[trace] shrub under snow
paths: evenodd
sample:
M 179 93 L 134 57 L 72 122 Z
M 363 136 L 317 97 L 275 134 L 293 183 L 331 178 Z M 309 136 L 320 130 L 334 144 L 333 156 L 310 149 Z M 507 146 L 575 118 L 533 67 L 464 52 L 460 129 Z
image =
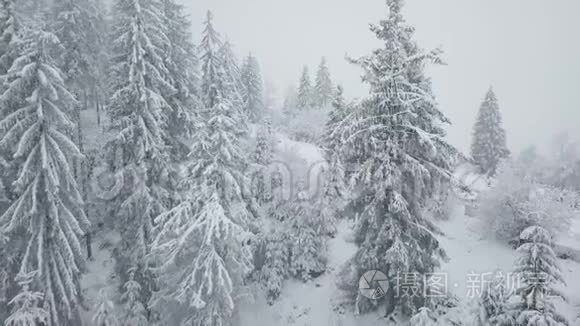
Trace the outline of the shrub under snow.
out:
M 536 225 L 543 227 L 553 234 L 566 229 L 571 218 L 577 213 L 574 207 L 577 197 L 574 193 L 538 183 L 527 177 L 517 165 L 511 162 L 506 162 L 500 167 L 494 186 L 489 190 L 481 194 L 480 198 L 478 215 L 485 221 L 490 233 L 500 239 L 509 240 L 517 239 L 520 233 L 529 226 Z

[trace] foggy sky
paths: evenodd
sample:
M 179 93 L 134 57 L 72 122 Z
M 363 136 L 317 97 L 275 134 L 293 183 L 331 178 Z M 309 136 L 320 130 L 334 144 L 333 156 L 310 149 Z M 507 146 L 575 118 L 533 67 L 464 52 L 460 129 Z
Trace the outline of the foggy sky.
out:
M 580 19 L 576 19 L 580 11 L 580 0 L 408 0 L 404 11 L 407 22 L 416 27 L 416 38 L 424 48 L 443 47 L 447 66 L 430 69 L 436 97 L 442 109 L 454 124 L 448 128 L 450 142 L 466 152 L 469 148 L 472 128 L 478 108 L 488 88 L 492 85 L 498 98 L 508 136 L 508 145 L 515 152 L 530 144 L 545 144 L 558 130 L 567 129 L 580 137 Z M 195 41 L 199 43 L 205 13 L 209 8 L 214 12 L 216 28 L 234 44 L 236 52 L 241 58 L 251 51 L 258 57 L 265 78 L 276 84 L 280 95 L 289 84 L 296 85 L 304 64 L 308 64 L 313 74 L 322 56 L 327 57 L 334 80 L 344 86 L 349 97 L 363 97 L 367 89 L 360 81 L 361 70 L 345 61 L 345 56 L 358 57 L 381 45 L 368 28 L 369 23 L 375 23 L 385 16 L 387 11 L 383 0 L 180 0 L 187 6 L 193 22 Z

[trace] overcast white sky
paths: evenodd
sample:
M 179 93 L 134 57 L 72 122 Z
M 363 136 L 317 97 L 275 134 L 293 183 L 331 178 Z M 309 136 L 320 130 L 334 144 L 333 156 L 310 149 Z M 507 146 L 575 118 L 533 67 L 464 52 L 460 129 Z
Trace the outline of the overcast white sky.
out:
M 541 144 L 561 129 L 568 129 L 580 136 L 580 7 L 580 0 L 407 0 L 405 10 L 407 21 L 417 28 L 416 38 L 424 48 L 440 46 L 444 49 L 447 66 L 430 69 L 436 96 L 443 110 L 454 123 L 449 129 L 449 140 L 463 150 L 468 150 L 472 127 L 478 107 L 489 86 L 493 85 L 499 99 L 510 147 L 516 151 L 530 144 Z M 355 57 L 366 54 L 381 44 L 368 29 L 368 24 L 377 22 L 387 14 L 384 0 L 181 0 L 188 8 L 193 22 L 194 34 L 198 43 L 205 13 L 209 8 L 214 12 L 216 28 L 231 40 L 240 56 L 252 51 L 259 59 L 266 78 L 273 81 L 282 90 L 290 84 L 296 84 L 304 64 L 308 64 L 313 72 L 322 56 L 326 56 L 334 79 L 345 87 L 348 95 L 354 97 L 365 96 L 366 88 L 360 81 L 360 69 L 344 61 L 345 54 Z

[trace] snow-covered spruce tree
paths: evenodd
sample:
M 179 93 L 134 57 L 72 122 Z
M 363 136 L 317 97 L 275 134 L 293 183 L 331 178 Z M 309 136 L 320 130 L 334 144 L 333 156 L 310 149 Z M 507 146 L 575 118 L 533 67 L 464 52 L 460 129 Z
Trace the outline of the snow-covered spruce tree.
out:
M 199 113 L 202 106 L 200 96 L 200 78 L 198 68 L 197 50 L 192 41 L 192 36 L 190 32 L 191 25 L 188 18 L 184 12 L 185 8 L 174 0 L 162 0 L 163 9 L 164 28 L 168 42 L 165 50 L 164 59 L 168 72 L 168 79 L 176 92 L 164 95 L 171 108 L 168 114 L 167 135 L 167 145 L 169 146 L 171 166 L 167 188 L 170 193 L 170 202 L 168 206 L 173 207 L 179 200 L 178 180 L 180 176 L 178 169 L 179 163 L 186 161 L 189 153 L 189 142 L 199 124 Z
M 111 129 L 115 135 L 106 145 L 107 164 L 111 172 L 123 178 L 122 187 L 117 196 L 110 201 L 111 215 L 115 217 L 116 228 L 120 232 L 121 240 L 116 251 L 116 268 L 124 283 L 127 279 L 126 271 L 131 267 L 136 267 L 135 278 L 143 286 L 141 299 L 143 303 L 147 302 L 154 284 L 150 274 L 146 267 L 146 259 L 152 239 L 153 219 L 165 210 L 171 194 L 167 190 L 167 180 L 169 153 L 166 142 L 168 135 L 167 131 L 168 113 L 171 109 L 164 95 L 173 93 L 174 89 L 166 77 L 169 73 L 164 62 L 164 48 L 168 41 L 162 25 L 163 17 L 161 4 L 154 0 L 118 0 L 114 3 L 113 48 L 113 57 L 110 78 L 111 92 L 108 112 L 111 122 Z
M 290 204 L 290 215 L 285 227 L 288 233 L 288 238 L 290 250 L 290 274 L 295 277 L 306 281 L 324 272 L 326 268 L 327 258 L 327 244 L 326 237 L 322 236 L 321 232 L 322 228 L 319 220 L 319 216 L 313 208 L 305 191 L 300 190 Z M 298 189 L 303 188 L 299 184 Z
M 242 77 L 244 101 L 244 110 L 250 119 L 250 120 L 255 122 L 262 118 L 264 106 L 262 101 L 263 99 L 263 83 L 257 58 L 250 53 L 246 59 L 242 68 Z
M 42 292 L 35 292 L 30 290 L 30 285 L 34 280 L 34 272 L 19 277 L 19 283 L 21 290 L 8 304 L 12 309 L 11 315 L 5 320 L 3 325 L 8 326 L 23 326 L 46 325 L 50 325 L 51 322 L 49 313 L 42 307 L 44 296 Z
M 286 90 L 285 92 L 282 110 L 283 113 L 285 118 L 294 118 L 297 112 L 296 112 L 298 108 L 298 97 L 297 92 L 294 86 L 289 86 Z
M 265 166 L 269 165 L 272 161 L 273 151 L 273 140 L 272 127 L 270 121 L 267 119 L 265 119 L 259 129 L 257 133 L 256 142 L 256 147 L 254 153 L 254 161 L 259 164 Z
M 122 321 L 122 325 L 127 326 L 146 326 L 150 325 L 146 316 L 147 312 L 142 302 L 142 287 L 135 278 L 135 274 L 139 269 L 136 267 L 131 267 L 128 271 L 128 281 L 123 286 L 123 292 L 121 296 L 121 300 L 123 303 L 123 311 L 124 315 Z
M 204 24 L 203 37 L 199 49 L 201 56 L 201 72 L 202 76 L 201 83 L 201 96 L 206 108 L 210 108 L 214 106 L 215 96 L 209 96 L 217 81 L 218 75 L 223 66 L 219 51 L 223 44 L 218 33 L 213 26 L 213 14 L 208 10 Z
M 20 27 L 15 8 L 14 0 L 2 0 L 0 3 L 0 75 L 6 74 L 17 54 L 18 34 Z
M 309 70 L 307 66 L 305 66 L 302 73 L 299 84 L 297 96 L 297 105 L 299 109 L 303 110 L 308 109 L 312 107 L 314 103 L 313 98 L 313 93 L 310 76 Z
M 376 50 L 369 56 L 353 61 L 362 67 L 365 73 L 363 78 L 370 86 L 370 94 L 351 117 L 349 123 L 351 129 L 345 145 L 352 149 L 343 154 L 343 162 L 357 162 L 352 175 L 355 190 L 349 204 L 359 216 L 355 230 L 355 240 L 359 248 L 352 262 L 358 280 L 367 270 L 380 270 L 386 274 L 391 284 L 396 284 L 396 278 L 402 273 L 415 273 L 419 275 L 432 272 L 446 256 L 435 236 L 436 228 L 421 212 L 435 190 L 434 179 L 448 176 L 450 165 L 447 153 L 450 146 L 444 141 L 445 131 L 441 128 L 448 121 L 437 106 L 432 94 L 430 79 L 424 75 L 424 67 L 429 63 L 441 63 L 439 50 L 426 52 L 413 41 L 413 28 L 405 23 L 401 11 L 403 0 L 387 0 L 389 16 L 371 29 L 385 46 Z M 398 306 L 404 315 L 410 316 L 426 304 L 421 296 L 397 296 L 395 289 L 391 287 L 384 298 L 375 305 L 359 294 L 356 304 L 358 312 L 382 305 L 389 316 Z
M 95 312 L 92 318 L 93 326 L 119 326 L 119 322 L 117 316 L 117 314 L 114 303 L 109 298 L 105 289 L 101 289 L 98 296 L 97 303 L 95 308 Z
M 521 245 L 517 250 L 520 255 L 515 272 L 519 277 L 521 286 L 515 292 L 522 298 L 515 310 L 518 325 L 534 326 L 555 325 L 569 325 L 568 321 L 557 311 L 552 300 L 557 299 L 565 300 L 563 295 L 555 287 L 565 282 L 562 276 L 557 258 L 552 248 L 552 236 L 548 231 L 538 226 L 531 226 L 522 232 L 520 238 Z
M 323 57 L 317 71 L 314 90 L 314 97 L 315 103 L 318 108 L 322 108 L 329 104 L 333 98 L 333 87 L 327 62 L 325 57 Z
M 332 153 L 339 152 L 343 144 L 342 125 L 348 114 L 348 108 L 344 98 L 344 91 L 343 87 L 339 85 L 336 89 L 332 103 L 332 108 L 328 115 L 328 119 L 325 126 L 324 134 L 322 140 L 322 144 L 325 151 L 326 160 L 329 160 Z
M 266 183 L 269 179 L 267 174 L 269 165 L 272 163 L 273 150 L 273 146 L 271 126 L 269 121 L 265 120 L 258 130 L 256 140 L 256 146 L 254 152 L 254 167 L 252 175 L 252 181 L 253 193 L 259 203 L 264 203 L 272 200 L 272 192 L 271 186 L 267 185 Z
M 344 207 L 346 199 L 346 186 L 344 176 L 344 171 L 340 161 L 339 154 L 335 152 L 331 154 L 330 160 L 327 167 L 322 170 L 320 175 L 322 183 L 319 205 L 317 210 L 318 216 L 319 230 L 320 236 L 328 236 L 335 237 L 337 230 L 337 221 Z
M 228 41 L 226 41 L 219 50 L 219 55 L 223 71 L 225 72 L 224 76 L 226 80 L 224 93 L 230 100 L 231 104 L 237 108 L 236 110 L 243 111 L 244 103 L 244 92 L 245 90 L 242 78 L 242 71 L 239 66 L 237 58 L 234 53 L 232 44 Z
M 63 73 L 65 84 L 78 101 L 74 107 L 72 119 L 76 126 L 74 134 L 74 140 L 83 156 L 74 162 L 74 171 L 85 205 L 84 209 L 87 216 L 89 211 L 86 203 L 89 193 L 89 175 L 85 146 L 85 137 L 81 122 L 81 112 L 89 109 L 89 102 L 93 100 L 98 87 L 102 84 L 102 72 L 98 70 L 104 47 L 104 38 L 101 34 L 102 30 L 97 30 L 102 23 L 103 17 L 95 0 L 56 0 L 51 3 L 52 19 L 51 28 L 62 43 L 62 51 L 59 62 L 59 67 Z M 88 257 L 92 258 L 92 252 L 90 242 L 90 230 L 87 230 L 87 245 Z
M 51 8 L 53 22 L 51 28 L 61 41 L 63 48 L 61 69 L 65 77 L 65 84 L 79 99 L 79 109 L 87 109 L 90 90 L 98 82 L 100 73 L 98 69 L 98 56 L 103 55 L 104 37 L 97 28 L 103 19 L 102 14 L 96 4 L 98 0 L 79 0 L 75 1 L 65 0 L 54 0 Z
M 15 9 L 15 5 L 14 0 L 2 0 L 0 3 L 0 93 L 5 92 L 8 86 L 7 80 L 16 76 L 10 76 L 8 72 L 14 61 L 21 53 L 23 44 L 20 41 L 20 20 Z M 0 181 L 3 185 L 1 192 L 7 200 L 12 198 L 12 190 L 10 186 L 17 171 L 17 167 L 10 153 L 5 149 L 0 148 Z M 0 106 L 0 120 L 24 104 L 24 98 L 20 98 L 12 97 L 11 102 L 3 101 Z M 4 210 L 3 203 L 0 203 L 0 215 Z M 0 266 L 8 266 L 6 265 L 0 261 Z
M 481 172 L 492 176 L 495 175 L 498 164 L 501 160 L 509 156 L 510 152 L 507 148 L 506 141 L 506 133 L 502 126 L 502 120 L 497 99 L 491 87 L 487 93 L 485 98 L 479 110 L 473 133 L 473 139 L 471 147 L 471 155 L 475 162 L 479 167 Z
M 284 280 L 288 278 L 289 264 L 289 258 L 290 256 L 288 238 L 287 234 L 283 231 L 279 230 L 275 230 L 265 236 L 265 260 L 261 270 L 260 271 L 260 280 L 267 292 L 267 297 L 269 304 L 273 304 L 276 299 L 280 296 Z
M 481 325 L 498 326 L 511 326 L 515 325 L 514 317 L 510 312 L 510 305 L 509 301 L 511 294 L 507 287 L 508 281 L 502 273 L 497 272 L 492 279 L 486 282 L 481 296 L 481 310 L 479 313 L 478 320 Z
M 251 270 L 251 254 L 243 244 L 251 214 L 247 209 L 243 194 L 249 183 L 243 172 L 247 164 L 239 144 L 239 137 L 244 132 L 240 128 L 241 115 L 224 95 L 225 80 L 223 69 L 218 65 L 212 86 L 205 96 L 207 103 L 214 103 L 203 113 L 207 120 L 205 126 L 195 135 L 183 187 L 190 189 L 184 202 L 158 217 L 159 232 L 153 244 L 153 254 L 160 259 L 159 273 L 161 280 L 161 290 L 156 294 L 153 306 L 168 304 L 183 306 L 182 316 L 164 316 L 164 318 L 177 318 L 176 323 L 199 326 L 212 325 L 229 325 L 235 308 L 235 297 L 239 293 L 244 275 Z
M 74 126 L 69 117 L 75 100 L 65 87 L 62 74 L 56 67 L 52 55 L 60 45 L 55 35 L 41 30 L 30 30 L 23 40 L 25 47 L 19 58 L 15 60 L 8 74 L 12 77 L 0 99 L 4 103 L 17 103 L 19 99 L 26 98 L 26 103 L 0 121 L 0 148 L 8 149 L 19 162 L 17 178 L 13 185 L 16 198 L 8 209 L 0 218 L 0 230 L 14 240 L 21 237 L 26 244 L 23 250 L 18 274 L 25 275 L 32 271 L 39 271 L 35 290 L 45 292 L 44 305 L 48 310 L 52 324 L 66 325 L 76 320 L 80 298 L 79 279 L 84 263 L 83 255 L 79 239 L 84 235 L 89 223 L 82 209 L 83 202 L 71 169 L 71 160 L 81 155 L 74 143 L 68 137 Z

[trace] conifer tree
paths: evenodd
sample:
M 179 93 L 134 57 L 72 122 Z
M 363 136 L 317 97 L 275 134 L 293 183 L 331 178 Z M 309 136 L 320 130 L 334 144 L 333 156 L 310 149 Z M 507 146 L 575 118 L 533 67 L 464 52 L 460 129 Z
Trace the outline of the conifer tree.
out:
M 328 163 L 328 166 L 323 169 L 321 173 L 322 185 L 322 191 L 320 199 L 318 214 L 319 214 L 320 232 L 321 236 L 329 236 L 333 237 L 337 232 L 337 221 L 344 207 L 346 199 L 346 189 L 344 171 L 339 157 L 339 153 L 333 152 Z
M 100 289 L 98 297 L 95 312 L 92 318 L 93 326 L 119 326 L 119 322 L 117 318 L 114 304 L 109 298 L 106 293 L 105 289 Z
M 317 71 L 315 88 L 314 89 L 316 106 L 320 108 L 324 107 L 330 103 L 333 97 L 333 87 L 332 82 L 327 64 L 326 58 L 323 57 Z
M 20 18 L 16 11 L 14 0 L 2 0 L 0 3 L 0 92 L 4 92 L 7 87 L 7 82 L 15 76 L 9 76 L 8 72 L 14 61 L 20 54 L 23 45 L 20 39 L 20 33 L 21 29 Z M 7 150 L 0 148 L 0 165 L 2 169 L 0 173 L 0 184 L 3 184 L 0 191 L 0 196 L 4 195 L 4 200 L 9 200 L 12 196 L 12 190 L 9 186 L 13 183 L 13 178 L 17 171 L 17 166 L 10 154 Z M 0 120 L 11 113 L 24 103 L 24 98 L 17 98 L 13 97 L 10 102 L 3 101 L 0 107 Z M 0 203 L 0 215 L 4 209 Z M 0 260 L 0 265 L 4 265 Z
M 153 219 L 166 210 L 171 198 L 168 176 L 172 169 L 169 165 L 170 155 L 168 140 L 168 125 L 171 106 L 168 102 L 169 93 L 174 95 L 176 91 L 168 78 L 169 72 L 165 60 L 165 49 L 169 41 L 163 25 L 163 8 L 161 3 L 155 0 L 118 0 L 114 2 L 113 46 L 112 65 L 109 81 L 111 94 L 109 102 L 108 113 L 111 120 L 111 129 L 115 136 L 106 145 L 107 165 L 111 173 L 122 177 L 122 187 L 117 195 L 108 203 L 115 219 L 115 226 L 122 237 L 115 252 L 116 270 L 124 283 L 129 279 L 128 271 L 132 271 L 136 282 L 142 287 L 138 300 L 146 307 L 156 282 L 147 262 L 147 257 L 153 237 Z
M 531 226 L 523 231 L 520 237 L 521 246 L 516 251 L 521 255 L 515 271 L 521 280 L 521 287 L 515 291 L 521 298 L 520 304 L 516 307 L 517 319 L 517 324 L 531 326 L 556 325 L 569 325 L 568 321 L 556 309 L 552 300 L 559 298 L 565 300 L 563 295 L 556 289 L 557 285 L 565 283 L 561 273 L 557 258 L 552 248 L 552 238 L 548 231 L 538 226 Z
M 321 235 L 321 227 L 319 217 L 316 213 L 307 197 L 306 191 L 301 190 L 297 194 L 295 199 L 291 202 L 289 219 L 286 221 L 289 234 L 290 258 L 290 272 L 293 276 L 301 279 L 305 281 L 310 279 L 315 275 L 320 274 L 325 271 L 327 258 L 326 238 Z
M 212 102 L 216 98 L 214 95 L 210 95 L 216 86 L 218 75 L 223 66 L 219 53 L 219 50 L 223 44 L 218 33 L 213 26 L 213 14 L 208 10 L 204 24 L 203 38 L 200 45 L 202 75 L 201 88 L 202 99 L 206 108 L 211 108 L 216 104 Z
M 131 265 L 143 263 L 152 235 L 152 219 L 165 210 L 164 204 L 168 195 L 163 186 L 163 178 L 167 170 L 168 157 L 165 142 L 167 138 L 167 111 L 171 109 L 163 95 L 175 90 L 165 78 L 168 74 L 161 55 L 167 40 L 161 26 L 162 20 L 160 4 L 152 0 L 117 0 L 115 4 L 114 45 L 114 58 L 111 76 L 112 92 L 109 109 L 113 130 L 117 136 L 108 142 L 106 147 L 109 157 L 109 165 L 112 171 L 120 173 L 124 176 L 124 187 L 118 197 L 113 200 L 114 213 L 117 217 L 122 236 L 122 260 Z
M 268 178 L 267 179 L 268 167 L 272 163 L 273 149 L 273 145 L 271 127 L 269 120 L 265 120 L 258 130 L 256 140 L 256 146 L 254 152 L 254 159 L 255 167 L 253 173 L 253 193 L 259 203 L 269 202 L 272 198 L 271 187 L 266 183 Z
M 23 326 L 46 325 L 50 323 L 50 317 L 47 311 L 42 307 L 42 303 L 44 296 L 42 292 L 35 292 L 30 290 L 30 282 L 32 284 L 34 272 L 25 276 L 20 277 L 19 283 L 21 290 L 8 304 L 12 307 L 12 313 L 4 322 L 4 326 Z
M 286 93 L 284 99 L 282 110 L 283 113 L 286 118 L 293 118 L 295 115 L 298 108 L 298 95 L 296 91 L 294 86 L 289 86 L 286 91 Z
M 52 28 L 62 44 L 62 60 L 61 69 L 65 77 L 65 84 L 76 96 L 79 100 L 80 109 L 87 109 L 89 89 L 98 82 L 100 72 L 96 71 L 98 67 L 98 56 L 103 54 L 101 49 L 104 45 L 104 40 L 97 27 L 101 24 L 102 17 L 95 0 L 79 0 L 75 1 L 65 0 L 55 0 L 52 5 L 53 17 Z
M 185 325 L 226 325 L 235 310 L 235 297 L 240 289 L 244 275 L 252 269 L 249 249 L 242 246 L 250 216 L 243 195 L 249 183 L 242 173 L 247 164 L 241 151 L 239 138 L 245 131 L 241 129 L 241 115 L 224 94 L 226 80 L 222 67 L 217 65 L 212 86 L 204 96 L 206 103 L 214 103 L 203 112 L 207 119 L 204 127 L 199 130 L 194 139 L 183 187 L 189 190 L 183 203 L 158 217 L 159 232 L 153 244 L 153 254 L 162 261 L 158 269 L 162 285 L 153 302 L 153 306 L 169 301 L 189 308 L 181 320 Z
M 104 39 L 98 27 L 102 25 L 102 14 L 96 4 L 96 0 L 80 0 L 76 1 L 64 0 L 54 0 L 51 6 L 53 20 L 51 28 L 62 43 L 61 53 L 60 68 L 63 73 L 65 85 L 77 99 L 72 116 L 73 121 L 76 125 L 74 136 L 74 140 L 81 153 L 85 155 L 85 137 L 81 121 L 81 112 L 89 109 L 90 102 L 97 92 L 96 88 L 102 85 L 103 73 L 99 71 L 101 56 L 103 57 Z M 89 174 L 86 157 L 74 162 L 74 170 L 84 202 L 87 201 L 89 189 Z M 89 259 L 92 254 L 90 243 L 90 230 L 87 234 L 87 248 Z M 84 211 L 88 216 L 88 209 L 85 205 Z
M 310 76 L 308 67 L 305 65 L 299 84 L 297 98 L 297 104 L 298 108 L 303 110 L 311 108 L 313 105 L 313 92 L 311 84 Z
M 510 154 L 506 144 L 506 133 L 502 126 L 502 120 L 496 96 L 491 87 L 487 93 L 485 98 L 479 110 L 473 133 L 473 141 L 471 147 L 471 155 L 475 162 L 479 167 L 482 173 L 491 175 L 495 175 L 499 162 Z
M 273 231 L 265 237 L 265 261 L 260 273 L 260 280 L 266 289 L 268 302 L 271 304 L 280 296 L 284 280 L 288 277 L 289 261 L 290 254 L 289 250 L 287 234 L 281 231 Z
M 258 62 L 256 58 L 250 52 L 244 63 L 242 70 L 242 78 L 244 98 L 244 109 L 251 121 L 257 121 L 262 118 L 264 108 L 262 103 L 263 95 L 263 83 Z
M 18 56 L 19 46 L 18 48 L 19 43 L 20 21 L 16 11 L 14 0 L 2 0 L 0 3 L 0 75 L 2 76 L 6 74 L 11 66 L 13 61 Z
M 356 163 L 352 172 L 352 179 L 357 191 L 347 204 L 359 215 L 355 229 L 355 239 L 359 249 L 348 268 L 354 269 L 358 280 L 367 270 L 379 270 L 384 272 L 392 285 L 401 273 L 412 273 L 419 275 L 432 272 L 446 256 L 435 236 L 436 228 L 422 213 L 422 208 L 435 191 L 435 179 L 449 176 L 450 163 L 446 153 L 449 146 L 443 138 L 445 134 L 443 127 L 447 120 L 435 104 L 429 79 L 424 72 L 424 67 L 430 63 L 441 63 L 439 50 L 425 51 L 419 47 L 413 39 L 413 28 L 406 24 L 401 12 L 403 0 L 387 0 L 389 15 L 377 25 L 373 25 L 371 29 L 384 44 L 382 48 L 373 51 L 371 55 L 355 60 L 364 70 L 363 80 L 370 85 L 370 96 L 363 101 L 355 114 L 350 115 L 348 138 L 344 141 L 348 149 L 342 157 L 343 162 Z M 385 306 L 387 317 L 398 307 L 407 317 L 426 304 L 423 297 L 398 296 L 392 287 L 377 304 L 371 304 L 360 294 L 357 299 L 357 310 L 363 310 L 366 302 L 368 307 Z
M 79 277 L 84 265 L 84 258 L 79 240 L 84 234 L 89 224 L 82 208 L 83 201 L 71 168 L 71 160 L 81 155 L 77 147 L 68 137 L 74 125 L 69 117 L 75 101 L 72 95 L 65 87 L 63 77 L 51 55 L 61 46 L 55 35 L 41 30 L 30 30 L 23 38 L 24 49 L 19 58 L 15 60 L 8 73 L 10 77 L 7 87 L 0 99 L 4 103 L 18 103 L 25 98 L 25 103 L 0 121 L 0 148 L 7 149 L 19 163 L 17 176 L 13 186 L 16 197 L 12 204 L 0 218 L 0 230 L 13 240 L 24 234 L 23 240 L 26 244 L 23 250 L 18 273 L 24 275 L 38 270 L 38 281 L 35 290 L 45 292 L 44 303 L 53 324 L 64 324 L 76 319 L 80 302 Z
M 131 267 L 128 271 L 129 279 L 123 286 L 124 293 L 121 296 L 121 300 L 124 305 L 124 315 L 122 325 L 127 326 L 148 326 L 149 324 L 146 314 L 146 310 L 142 302 L 142 287 L 135 278 L 135 274 L 137 271 L 137 267 Z
M 340 153 L 343 143 L 343 123 L 347 117 L 348 113 L 348 107 L 345 101 L 343 88 L 339 85 L 336 90 L 332 104 L 332 109 L 329 113 L 328 119 L 326 123 L 324 133 L 322 139 L 322 145 L 324 149 L 326 160 L 330 162 L 334 153 Z
M 166 50 L 165 61 L 168 71 L 168 75 L 176 91 L 174 98 L 180 101 L 183 107 L 173 109 L 185 117 L 186 113 L 181 113 L 182 111 L 187 112 L 193 108 L 188 107 L 190 97 L 199 97 L 200 93 L 200 79 L 198 51 L 192 40 L 193 37 L 190 31 L 191 25 L 189 18 L 185 12 L 184 6 L 179 4 L 174 0 L 162 0 L 164 29 L 168 41 Z
M 169 148 L 171 162 L 178 163 L 186 161 L 189 153 L 189 141 L 200 124 L 200 119 L 199 115 L 202 105 L 200 97 L 200 81 L 197 50 L 192 41 L 192 36 L 190 31 L 191 25 L 183 7 L 174 0 L 162 0 L 164 24 L 164 28 L 168 42 L 165 50 L 164 61 L 167 68 L 169 81 L 176 92 L 164 95 L 171 109 L 168 114 L 167 137 L 166 141 Z M 173 206 L 179 199 L 178 193 L 179 173 L 176 163 L 170 171 L 170 176 L 167 187 L 171 193 L 169 206 Z
M 257 133 L 256 142 L 256 147 L 254 153 L 254 158 L 255 162 L 261 165 L 265 166 L 269 165 L 272 161 L 273 150 L 272 146 L 273 146 L 271 123 L 268 119 L 265 119 L 263 123 L 260 127 Z
M 239 66 L 237 58 L 234 53 L 233 48 L 230 42 L 226 41 L 219 50 L 219 55 L 223 71 L 224 69 L 224 76 L 226 80 L 224 94 L 237 109 L 238 110 L 242 111 L 244 106 L 244 91 L 245 91 L 243 82 L 242 71 Z
M 509 301 L 511 293 L 509 293 L 507 288 L 508 280 L 500 273 L 496 273 L 493 279 L 486 283 L 481 296 L 481 307 L 480 322 L 490 326 L 513 326 L 515 321 L 509 310 L 510 306 Z

